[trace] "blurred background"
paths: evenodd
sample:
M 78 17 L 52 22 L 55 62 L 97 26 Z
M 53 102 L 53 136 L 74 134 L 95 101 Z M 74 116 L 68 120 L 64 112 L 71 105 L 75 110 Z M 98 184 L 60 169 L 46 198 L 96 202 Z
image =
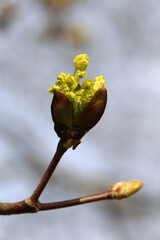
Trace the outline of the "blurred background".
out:
M 122 201 L 102 201 L 86 205 L 34 214 L 0 217 L 0 239 L 5 240 L 51 239 L 64 240 L 78 239 L 83 240 L 91 239 L 132 240 L 138 239 L 153 240 L 160 240 L 160 216 L 159 212 L 160 184 L 160 129 L 159 125 L 160 119 L 160 50 L 160 1 L 154 0 L 137 0 L 133 1 L 121 0 L 117 1 L 107 0 L 96 1 L 88 0 L 0 0 L 0 166 L 0 202 L 10 202 L 19 201 L 29 197 L 37 185 L 49 163 L 56 149 L 59 140 L 54 131 L 50 111 L 52 96 L 46 90 L 55 83 L 57 74 L 63 71 L 72 74 L 74 70 L 72 61 L 77 54 L 87 53 L 90 58 L 88 69 L 88 78 L 93 78 L 99 75 L 103 74 L 106 80 L 106 86 L 108 90 L 108 104 L 105 112 L 100 122 L 83 138 L 82 142 L 75 151 L 69 149 L 62 159 L 40 200 L 46 202 L 69 199 L 85 195 L 103 192 L 116 181 L 138 179 L 144 181 L 143 189 L 133 197 Z

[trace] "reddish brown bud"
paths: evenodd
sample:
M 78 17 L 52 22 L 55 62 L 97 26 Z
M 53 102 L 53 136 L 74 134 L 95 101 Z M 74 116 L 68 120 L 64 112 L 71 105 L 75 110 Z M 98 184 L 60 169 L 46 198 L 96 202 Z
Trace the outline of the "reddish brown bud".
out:
M 54 94 L 51 106 L 51 110 L 52 118 L 54 122 L 69 128 L 72 127 L 72 110 L 71 105 L 68 99 L 62 91 L 56 90 Z
M 87 105 L 83 111 L 79 114 L 75 118 L 73 123 L 75 127 L 78 127 L 87 131 L 88 131 L 96 125 L 102 116 L 104 112 L 106 106 L 107 100 L 107 92 L 106 88 L 102 87 L 103 88 L 98 89 L 91 100 Z

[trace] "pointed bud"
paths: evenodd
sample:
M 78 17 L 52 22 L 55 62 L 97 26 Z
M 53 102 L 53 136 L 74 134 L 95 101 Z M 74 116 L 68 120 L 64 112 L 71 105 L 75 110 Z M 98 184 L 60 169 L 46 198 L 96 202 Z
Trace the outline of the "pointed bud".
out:
M 87 105 L 83 111 L 75 117 L 74 122 L 73 121 L 74 126 L 78 127 L 87 131 L 88 131 L 96 125 L 102 116 L 104 112 L 106 106 L 107 100 L 107 92 L 106 88 L 102 87 L 103 88 L 98 89 L 91 100 Z
M 54 122 L 59 124 L 68 127 L 68 128 L 72 126 L 72 110 L 71 105 L 68 99 L 62 91 L 56 90 L 54 94 L 51 106 L 51 110 L 52 118 Z
M 125 198 L 130 196 L 137 192 L 139 190 L 140 190 L 143 185 L 143 182 L 139 180 L 131 180 L 127 182 L 122 181 L 115 184 L 111 187 L 110 186 L 110 190 L 112 190 L 114 195 L 114 198 L 119 199 Z

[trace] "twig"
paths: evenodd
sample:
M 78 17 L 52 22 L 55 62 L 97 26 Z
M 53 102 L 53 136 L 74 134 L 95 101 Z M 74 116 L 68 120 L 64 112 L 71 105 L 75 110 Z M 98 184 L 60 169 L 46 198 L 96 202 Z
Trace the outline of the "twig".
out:
M 35 213 L 40 211 L 51 210 L 73 206 L 89 203 L 102 200 L 106 200 L 113 199 L 115 198 L 113 192 L 114 191 L 109 190 L 103 193 L 92 195 L 74 199 L 64 201 L 49 203 L 43 203 L 37 202 L 36 205 L 32 206 L 31 205 L 30 198 L 20 202 L 14 203 L 0 203 L 0 215 L 9 215 L 18 214 L 31 213 Z
M 47 184 L 53 173 L 55 169 L 61 158 L 66 151 L 67 149 L 66 150 L 63 146 L 64 140 L 60 139 L 59 143 L 58 144 L 56 152 L 44 175 L 41 180 L 39 184 L 33 193 L 30 198 L 26 199 L 26 200 L 15 203 L 0 203 L 0 215 L 18 214 L 25 213 L 34 213 L 38 211 L 39 211 L 39 205 L 40 207 L 39 198 Z
M 87 196 L 69 200 L 49 203 L 43 203 L 39 202 L 39 198 L 47 184 L 58 163 L 63 155 L 66 151 L 67 149 L 63 148 L 64 140 L 61 139 L 57 147 L 57 150 L 51 162 L 46 171 L 39 184 L 31 196 L 23 201 L 18 202 L 14 203 L 0 203 L 0 215 L 8 215 L 30 213 L 35 213 L 40 211 L 51 210 L 55 209 L 68 207 L 92 202 L 107 199 L 105 200 L 112 199 L 120 199 L 125 198 L 133 194 L 139 190 L 142 186 L 143 185 L 142 181 L 137 180 L 133 180 L 126 182 L 119 182 L 110 187 L 109 190 L 103 193 Z
M 31 199 L 32 202 L 37 202 L 40 196 L 47 184 L 55 169 L 61 158 L 66 151 L 67 149 L 66 150 L 63 146 L 63 141 L 64 140 L 60 139 L 59 144 L 58 144 L 56 152 L 51 162 L 46 171 L 39 184 L 33 193 L 30 199 Z
M 42 203 L 41 202 L 39 211 L 51 210 L 55 209 L 69 207 L 84 204 L 93 202 L 108 199 L 106 200 L 113 199 L 114 199 L 114 196 L 113 191 L 109 190 L 103 193 L 92 195 L 87 196 L 74 199 L 70 200 L 57 202 L 49 203 Z

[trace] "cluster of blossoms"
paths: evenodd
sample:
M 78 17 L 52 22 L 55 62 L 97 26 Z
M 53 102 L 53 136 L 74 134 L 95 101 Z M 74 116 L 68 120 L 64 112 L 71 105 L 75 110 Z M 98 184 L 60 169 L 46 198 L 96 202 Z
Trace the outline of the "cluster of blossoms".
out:
M 100 119 L 104 111 L 106 105 L 107 97 L 107 91 L 105 87 L 105 81 L 102 75 L 96 77 L 93 82 L 91 79 L 84 80 L 81 87 L 79 80 L 87 76 L 87 72 L 85 71 L 88 65 L 89 61 L 89 57 L 85 54 L 80 54 L 74 58 L 75 71 L 74 71 L 73 75 L 62 73 L 58 74 L 56 84 L 47 90 L 50 92 L 54 94 L 54 95 L 51 107 L 52 116 L 53 120 L 58 128 L 59 129 L 64 130 L 62 131 L 56 131 L 59 137 L 70 138 L 70 142 L 73 143 L 73 139 L 68 136 L 60 134 L 65 130 L 69 129 L 74 131 L 84 133 L 79 135 L 78 139 L 79 138 L 92 128 Z
M 67 97 L 71 103 L 73 108 L 73 116 L 75 117 L 78 113 L 83 111 L 88 103 L 90 102 L 94 95 L 97 90 L 102 87 L 105 87 L 105 81 L 103 75 L 96 77 L 93 82 L 91 79 L 84 80 L 81 87 L 79 83 L 81 78 L 83 78 L 87 76 L 87 72 L 85 71 L 88 65 L 89 61 L 89 57 L 87 57 L 87 54 L 81 54 L 77 56 L 76 56 L 74 60 L 75 67 L 75 71 L 73 75 L 62 73 L 58 74 L 57 78 L 56 85 L 49 88 L 49 92 L 54 94 L 56 90 L 59 90 L 63 92 Z

